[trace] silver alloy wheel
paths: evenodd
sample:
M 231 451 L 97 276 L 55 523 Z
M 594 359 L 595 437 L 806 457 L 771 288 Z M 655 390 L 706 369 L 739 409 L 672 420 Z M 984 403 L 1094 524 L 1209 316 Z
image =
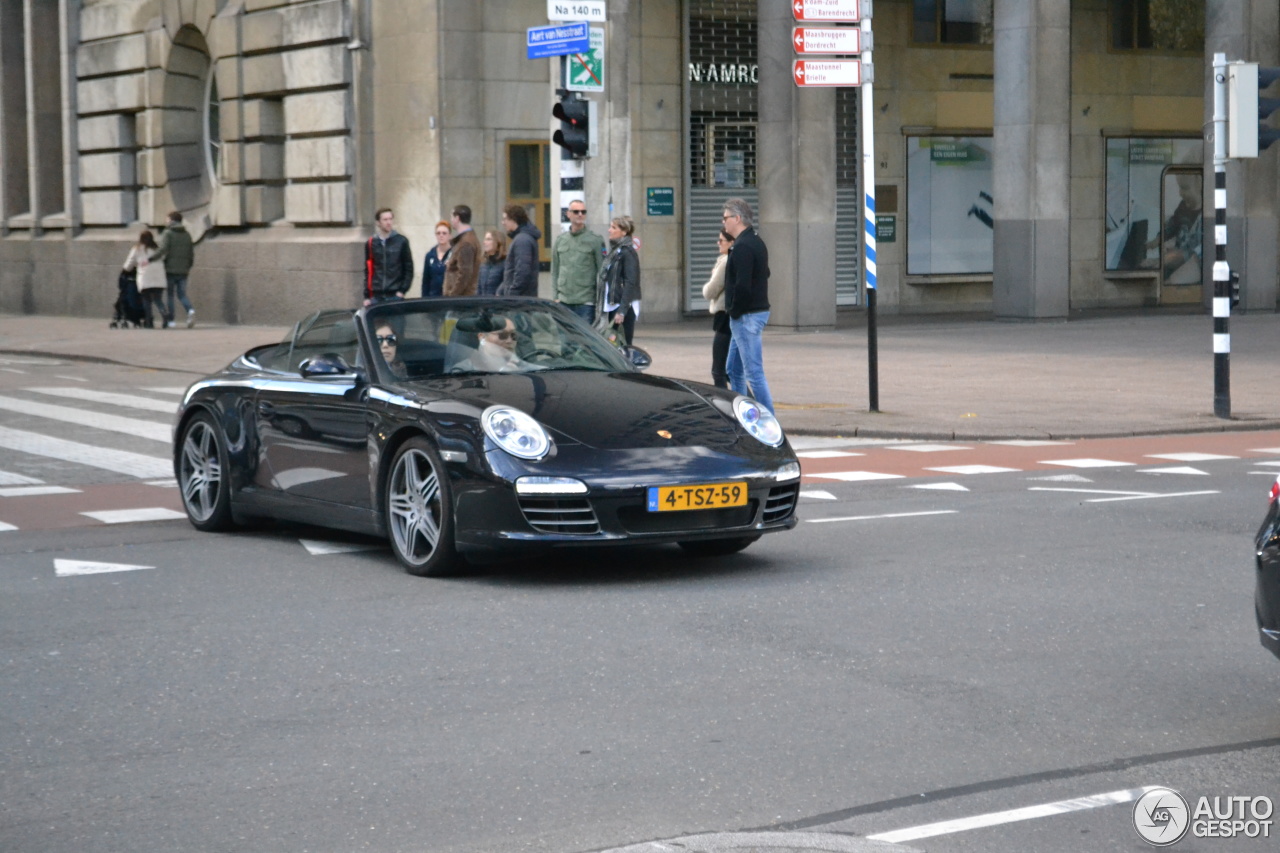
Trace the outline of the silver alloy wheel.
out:
M 187 431 L 183 440 L 179 481 L 184 505 L 195 522 L 207 522 L 217 510 L 223 482 L 221 461 L 218 440 L 213 427 L 206 420 L 200 419 L 193 422 Z
M 392 472 L 388 492 L 388 508 L 389 524 L 396 549 L 406 562 L 416 566 L 425 564 L 436 552 L 440 537 L 443 507 L 437 471 L 430 458 L 422 449 L 409 448 L 399 457 Z

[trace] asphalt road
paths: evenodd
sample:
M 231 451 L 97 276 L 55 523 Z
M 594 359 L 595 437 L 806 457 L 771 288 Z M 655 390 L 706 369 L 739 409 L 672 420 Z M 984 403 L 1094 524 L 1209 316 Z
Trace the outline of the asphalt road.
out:
M 161 475 L 167 445 L 150 428 L 168 420 L 139 401 L 172 399 L 188 377 L 116 367 L 9 361 L 0 375 L 0 489 L 74 489 L 51 493 L 1 491 L 0 575 L 0 851 L 584 851 L 623 847 L 707 832 L 731 833 L 684 849 L 764 849 L 751 831 L 778 831 L 771 849 L 852 849 L 855 840 L 908 829 L 903 846 L 931 850 L 1148 850 L 1132 829 L 1132 799 L 1097 805 L 1090 797 L 1164 784 L 1189 797 L 1280 795 L 1280 663 L 1258 646 L 1251 609 L 1252 537 L 1280 462 L 1280 433 L 1247 433 L 1031 446 L 809 443 L 801 525 L 729 559 L 693 561 L 674 548 L 577 552 L 549 561 L 502 564 L 447 582 L 406 576 L 381 542 L 305 528 L 260 527 L 232 535 L 199 534 L 182 519 L 112 523 L 84 513 L 173 507 L 174 491 Z M 1077 810 L 978 827 L 986 815 L 1066 800 Z M 1275 840 L 1186 839 L 1176 850 L 1273 850 Z M 124 471 L 98 467 L 128 454 L 161 462 Z M 920 827 L 949 819 L 959 828 L 920 837 Z M 110 451 L 66 458 L 67 443 Z M 100 396 L 49 393 L 50 388 L 84 388 Z

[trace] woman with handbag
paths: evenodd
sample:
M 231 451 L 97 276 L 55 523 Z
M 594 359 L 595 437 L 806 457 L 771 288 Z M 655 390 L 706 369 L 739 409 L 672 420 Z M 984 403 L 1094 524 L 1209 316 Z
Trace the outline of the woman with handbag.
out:
M 717 242 L 719 253 L 708 281 L 703 286 L 702 291 L 704 298 L 710 301 L 709 311 L 713 316 L 712 378 L 716 387 L 725 388 L 729 387 L 726 363 L 731 341 L 729 317 L 725 309 L 724 287 L 725 283 L 724 278 L 728 256 L 734 237 L 722 229 L 719 234 Z
M 144 309 L 146 327 L 154 328 L 152 305 L 154 304 L 161 317 L 161 328 L 166 328 L 171 318 L 167 312 L 164 298 L 168 283 L 163 260 L 151 260 L 151 253 L 158 251 L 159 247 L 151 230 L 142 230 L 138 243 L 132 246 L 123 267 L 127 271 L 137 271 L 137 285 Z
M 640 312 L 641 295 L 639 258 L 633 243 L 634 221 L 628 216 L 619 216 L 612 220 L 608 228 L 609 248 L 600 272 L 598 289 L 600 304 L 597 311 L 597 329 L 603 325 L 606 331 L 611 330 L 616 334 L 620 333 L 621 342 L 630 345 L 633 339 L 634 326 Z

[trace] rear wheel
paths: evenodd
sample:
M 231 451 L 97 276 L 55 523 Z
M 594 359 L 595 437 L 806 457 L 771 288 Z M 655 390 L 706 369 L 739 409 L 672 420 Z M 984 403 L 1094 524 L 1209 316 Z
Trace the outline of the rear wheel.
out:
M 726 556 L 740 552 L 758 540 L 760 535 L 724 539 L 685 541 L 677 543 L 685 552 L 694 557 L 713 557 Z
M 230 529 L 233 525 L 230 503 L 228 453 L 220 428 L 209 414 L 203 412 L 194 416 L 185 427 L 178 445 L 177 476 L 183 504 L 192 525 L 201 531 L 220 531 Z
M 457 572 L 459 562 L 454 545 L 451 493 L 447 473 L 430 443 L 421 438 L 413 438 L 406 442 L 396 454 L 386 483 L 385 502 L 390 543 L 397 557 L 409 573 L 418 576 L 440 577 Z

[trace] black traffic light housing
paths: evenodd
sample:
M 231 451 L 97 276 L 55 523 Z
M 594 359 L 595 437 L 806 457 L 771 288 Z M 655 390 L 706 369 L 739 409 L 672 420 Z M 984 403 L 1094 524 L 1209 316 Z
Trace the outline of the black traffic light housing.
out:
M 1260 66 L 1256 63 L 1231 62 L 1228 71 L 1228 158 L 1251 158 L 1280 140 L 1280 129 L 1267 124 L 1268 119 L 1280 106 L 1280 97 L 1266 97 L 1261 93 L 1280 80 L 1280 68 Z
M 567 151 L 573 158 L 580 159 L 590 156 L 590 144 L 592 109 L 593 104 L 574 93 L 562 89 L 557 91 L 559 99 L 552 109 L 553 116 L 561 121 L 561 128 L 553 133 L 553 141 Z

